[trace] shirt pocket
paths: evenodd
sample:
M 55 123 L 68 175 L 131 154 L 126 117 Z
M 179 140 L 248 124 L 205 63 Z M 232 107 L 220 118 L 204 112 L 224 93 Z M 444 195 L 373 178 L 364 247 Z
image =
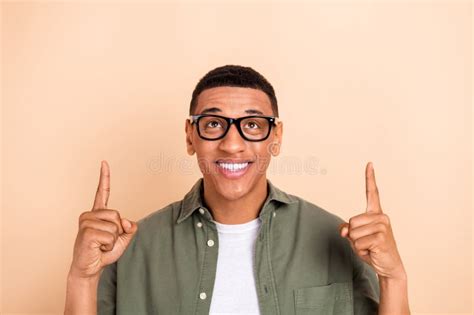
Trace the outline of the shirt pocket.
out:
M 326 315 L 353 315 L 353 301 L 352 282 L 338 282 L 327 285 L 294 289 L 295 307 L 295 313 L 298 315 L 307 315 L 311 314 Z

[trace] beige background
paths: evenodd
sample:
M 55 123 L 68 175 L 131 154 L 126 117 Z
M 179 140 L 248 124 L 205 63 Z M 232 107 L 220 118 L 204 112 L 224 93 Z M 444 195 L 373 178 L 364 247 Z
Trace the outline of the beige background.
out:
M 263 73 L 275 87 L 285 128 L 282 156 L 273 161 L 268 177 L 280 188 L 307 199 L 346 219 L 365 210 L 364 165 L 373 160 L 384 209 L 392 220 L 395 236 L 409 276 L 409 296 L 412 313 L 472 313 L 472 144 L 472 10 L 470 2 L 453 1 L 437 2 L 354 2 L 277 3 L 248 1 L 237 3 L 119 3 L 2 2 L 2 22 L 2 129 L 1 313 L 59 313 L 63 312 L 66 276 L 71 260 L 79 213 L 91 208 L 102 158 L 110 162 L 112 174 L 111 206 L 135 221 L 183 196 L 199 176 L 195 158 L 186 156 L 184 129 L 191 93 L 199 78 L 212 68 L 226 64 L 248 65 Z

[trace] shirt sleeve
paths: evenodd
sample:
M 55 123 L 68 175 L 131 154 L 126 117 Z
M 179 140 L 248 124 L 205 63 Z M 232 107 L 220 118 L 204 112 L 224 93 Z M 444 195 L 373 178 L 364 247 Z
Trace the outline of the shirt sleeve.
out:
M 366 263 L 351 250 L 352 254 L 353 267 L 353 285 L 354 307 L 354 315 L 377 315 L 379 307 L 380 295 L 379 283 L 378 278 L 373 268 Z
M 97 294 L 97 315 L 115 315 L 116 311 L 116 294 L 117 272 L 117 264 L 116 262 L 112 264 L 105 267 L 102 272 L 99 282 Z

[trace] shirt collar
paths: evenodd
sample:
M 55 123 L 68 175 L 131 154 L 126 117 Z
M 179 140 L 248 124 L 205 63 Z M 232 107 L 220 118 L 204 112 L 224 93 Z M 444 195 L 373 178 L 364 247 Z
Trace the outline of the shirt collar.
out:
M 203 191 L 203 178 L 200 178 L 193 186 L 189 192 L 185 195 L 181 204 L 180 213 L 177 220 L 178 225 L 187 218 L 195 211 L 204 206 L 202 195 Z M 272 184 L 270 180 L 267 179 L 268 190 L 268 194 L 267 198 L 264 203 L 263 208 L 259 216 L 262 216 L 267 205 L 272 201 L 276 201 L 281 203 L 288 204 L 296 202 L 295 198 L 281 190 Z

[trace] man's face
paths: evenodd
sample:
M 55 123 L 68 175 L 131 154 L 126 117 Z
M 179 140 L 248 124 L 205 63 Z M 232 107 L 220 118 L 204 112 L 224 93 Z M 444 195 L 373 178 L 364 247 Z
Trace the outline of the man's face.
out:
M 187 149 L 189 154 L 196 152 L 199 166 L 203 175 L 206 187 L 228 200 L 236 200 L 244 196 L 260 183 L 266 185 L 266 173 L 273 150 L 275 156 L 277 154 L 282 135 L 282 124 L 273 127 L 269 136 L 266 140 L 258 142 L 245 141 L 241 136 L 233 123 L 224 138 L 212 141 L 202 139 L 198 134 L 196 124 L 191 125 L 187 119 L 186 124 L 186 131 Z M 196 109 L 193 114 L 213 114 L 233 118 L 238 118 L 251 115 L 274 116 L 269 98 L 265 93 L 257 89 L 236 87 L 217 87 L 205 90 L 198 96 Z M 236 164 L 235 168 L 245 166 L 242 170 L 228 170 Z

